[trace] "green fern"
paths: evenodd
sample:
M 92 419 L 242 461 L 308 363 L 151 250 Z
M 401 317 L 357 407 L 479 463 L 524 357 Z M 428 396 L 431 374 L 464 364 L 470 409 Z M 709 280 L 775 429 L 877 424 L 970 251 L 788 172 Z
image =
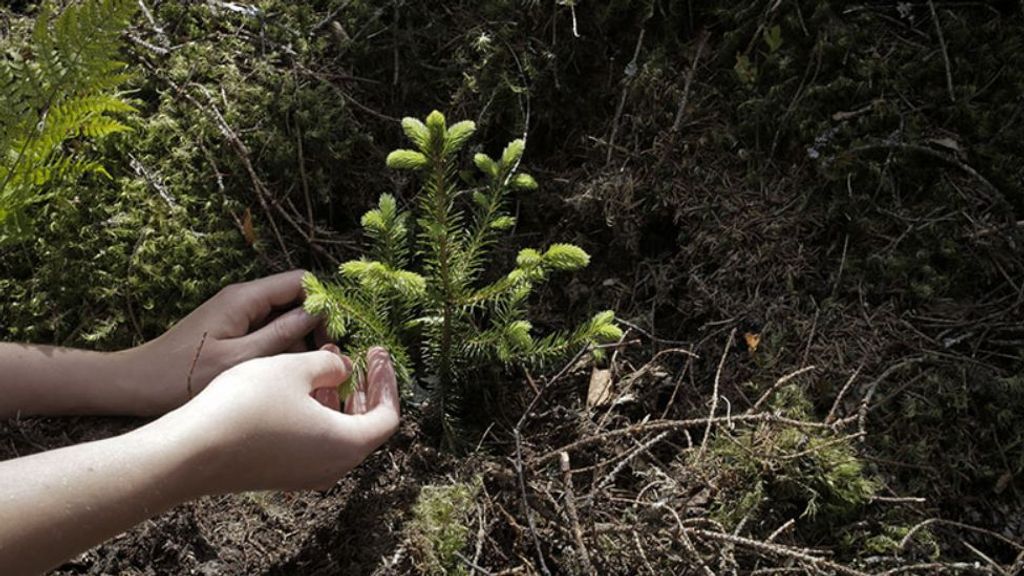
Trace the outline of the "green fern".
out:
M 97 139 L 129 129 L 112 115 L 134 111 L 133 107 L 117 92 L 126 79 L 126 65 L 118 59 L 122 35 L 139 5 L 131 0 L 84 0 L 70 5 L 55 17 L 50 3 L 43 4 L 33 30 L 29 49 L 0 54 L 0 244 L 25 232 L 24 210 L 32 204 L 46 200 L 52 192 L 52 183 L 72 180 L 86 173 L 107 173 L 99 163 L 82 157 L 72 149 L 71 143 L 83 139 Z
M 341 264 L 337 282 L 323 283 L 310 273 L 305 279 L 307 311 L 324 317 L 331 337 L 345 340 L 349 354 L 360 359 L 368 346 L 385 345 L 392 351 L 401 381 L 407 385 L 414 378 L 412 358 L 418 358 L 423 382 L 431 389 L 433 409 L 451 443 L 460 419 L 465 415 L 465 400 L 482 392 L 470 377 L 489 365 L 544 367 L 589 345 L 617 341 L 622 335 L 611 311 L 602 312 L 576 328 L 536 338 L 527 316 L 527 301 L 537 286 L 559 272 L 577 270 L 589 264 L 588 254 L 572 244 L 555 244 L 542 251 L 528 248 L 520 251 L 514 268 L 494 282 L 482 283 L 494 244 L 516 221 L 508 211 L 508 197 L 513 190 L 537 188 L 533 177 L 516 171 L 526 144 L 520 139 L 509 144 L 498 159 L 477 153 L 472 161 L 483 174 L 482 185 L 468 190 L 457 189 L 457 156 L 475 130 L 474 123 L 466 121 L 448 126 L 442 113 L 434 111 L 422 122 L 413 118 L 403 118 L 402 127 L 416 149 L 395 150 L 386 158 L 389 168 L 420 172 L 423 187 L 416 199 L 415 232 L 410 212 L 400 210 L 394 196 L 382 194 L 377 208 L 364 214 L 361 224 L 370 241 L 369 257 Z

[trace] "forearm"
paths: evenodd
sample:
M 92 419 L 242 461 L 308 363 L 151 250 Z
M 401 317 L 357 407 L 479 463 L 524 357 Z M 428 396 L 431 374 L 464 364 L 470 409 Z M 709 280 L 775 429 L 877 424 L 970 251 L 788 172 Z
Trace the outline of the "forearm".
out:
M 119 414 L 142 414 L 146 399 L 140 396 L 147 388 L 138 384 L 145 376 L 133 360 L 134 350 L 107 353 L 37 345 L 0 343 L 0 419 L 17 415 Z
M 203 493 L 202 472 L 198 448 L 162 420 L 122 436 L 47 452 L 0 463 L 0 561 L 4 574 L 39 574 L 152 516 Z

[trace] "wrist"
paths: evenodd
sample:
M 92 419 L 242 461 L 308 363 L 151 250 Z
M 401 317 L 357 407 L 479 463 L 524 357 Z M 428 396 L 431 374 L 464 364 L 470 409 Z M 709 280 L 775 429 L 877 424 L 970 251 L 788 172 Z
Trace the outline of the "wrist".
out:
M 220 492 L 218 481 L 220 477 L 216 447 L 210 436 L 199 430 L 192 416 L 181 408 L 168 413 L 160 418 L 126 435 L 126 440 L 135 446 L 141 447 L 155 468 L 160 471 L 161 479 L 160 491 L 168 498 L 166 505 L 170 506 Z
M 112 353 L 111 363 L 115 366 L 114 378 L 117 382 L 115 386 L 121 392 L 123 400 L 122 407 L 125 414 L 137 416 L 157 416 L 162 415 L 180 406 L 189 399 L 187 387 L 186 376 L 182 376 L 181 387 L 175 387 L 168 380 L 168 372 L 157 346 L 158 339 L 123 351 Z

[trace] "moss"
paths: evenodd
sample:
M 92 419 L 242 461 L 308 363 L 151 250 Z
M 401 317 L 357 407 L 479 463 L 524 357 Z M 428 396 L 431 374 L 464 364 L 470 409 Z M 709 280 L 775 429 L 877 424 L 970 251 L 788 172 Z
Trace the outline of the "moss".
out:
M 845 440 L 828 430 L 762 427 L 735 433 L 721 430 L 712 441 L 709 454 L 720 490 L 713 509 L 713 516 L 727 527 L 733 527 L 746 515 L 784 521 L 797 516 L 809 531 L 834 526 L 846 521 L 859 512 L 875 493 L 877 485 L 864 468 L 858 457 L 852 440 Z M 796 386 L 782 388 L 773 406 L 774 411 L 783 412 L 795 417 L 802 417 L 811 409 L 810 403 Z
M 457 554 L 466 553 L 471 529 L 475 516 L 475 502 L 481 488 L 480 479 L 469 482 L 457 482 L 445 485 L 429 485 L 423 487 L 413 509 L 413 517 L 407 528 L 409 541 L 420 570 L 428 574 L 466 574 L 465 565 Z

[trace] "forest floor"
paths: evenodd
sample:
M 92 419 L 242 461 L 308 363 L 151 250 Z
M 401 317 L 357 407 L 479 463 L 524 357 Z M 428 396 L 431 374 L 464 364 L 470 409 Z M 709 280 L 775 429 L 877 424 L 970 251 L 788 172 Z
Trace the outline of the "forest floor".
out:
M 521 246 L 574 241 L 594 256 L 586 272 L 545 288 L 533 308 L 542 328 L 563 326 L 602 309 L 614 308 L 627 334 L 603 364 L 580 358 L 542 374 L 513 374 L 496 388 L 492 425 L 475 432 L 467 455 L 441 452 L 410 405 L 398 436 L 335 487 L 323 493 L 261 493 L 204 498 L 161 515 L 62 566 L 56 574 L 850 574 L 1016 574 L 1024 572 L 1024 60 L 1024 16 L 1019 2 L 849 2 L 814 0 L 692 3 L 675 1 L 525 2 L 514 0 L 432 3 L 341 1 L 177 2 L 150 0 L 131 33 L 128 58 L 139 108 L 132 133 L 100 150 L 114 179 L 92 181 L 44 210 L 50 226 L 17 250 L 0 253 L 0 334 L 3 338 L 112 349 L 151 339 L 225 283 L 299 265 L 322 273 L 359 254 L 358 218 L 383 191 L 408 198 L 414 186 L 383 169 L 386 152 L 402 141 L 398 119 L 440 109 L 451 119 L 477 120 L 485 151 L 526 133 L 524 165 L 542 185 L 518 198 L 518 225 L 495 259 L 507 263 Z M 19 419 L 0 423 L 0 459 L 117 434 L 140 424 L 124 418 Z M 32 8 L 1 9 L 8 33 L 33 17 Z

